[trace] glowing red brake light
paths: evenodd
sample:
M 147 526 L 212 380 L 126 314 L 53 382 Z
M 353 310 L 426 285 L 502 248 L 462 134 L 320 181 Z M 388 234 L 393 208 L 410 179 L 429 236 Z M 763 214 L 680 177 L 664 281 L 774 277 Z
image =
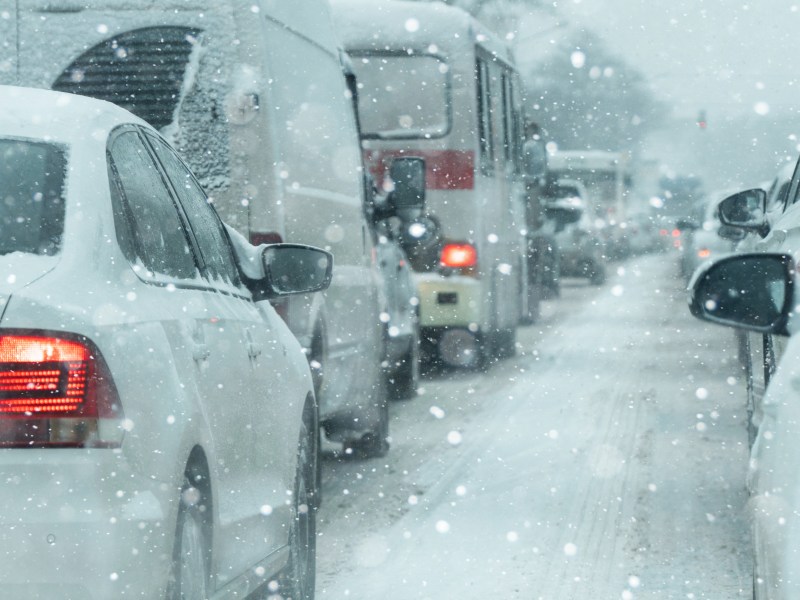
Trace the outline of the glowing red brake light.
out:
M 0 335 L 0 447 L 31 447 L 54 446 L 87 447 L 117 447 L 121 441 L 121 427 L 122 413 L 116 390 L 103 361 L 87 342 L 48 335 L 8 335 Z
M 471 244 L 465 243 L 448 243 L 442 249 L 440 259 L 441 266 L 451 268 L 469 268 L 477 265 L 477 250 Z
M 27 336 L 1 336 L 0 341 L 0 413 L 62 413 L 81 410 L 84 401 L 87 379 L 88 349 L 79 343 L 68 340 Z M 96 417 L 96 407 L 92 406 L 91 410 Z

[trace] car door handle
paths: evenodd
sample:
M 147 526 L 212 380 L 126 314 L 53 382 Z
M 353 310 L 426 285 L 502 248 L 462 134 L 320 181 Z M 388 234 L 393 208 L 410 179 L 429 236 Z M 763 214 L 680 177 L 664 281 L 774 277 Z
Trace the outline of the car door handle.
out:
M 208 359 L 211 353 L 209 347 L 205 344 L 193 342 L 192 345 L 192 355 L 194 360 L 198 362 Z

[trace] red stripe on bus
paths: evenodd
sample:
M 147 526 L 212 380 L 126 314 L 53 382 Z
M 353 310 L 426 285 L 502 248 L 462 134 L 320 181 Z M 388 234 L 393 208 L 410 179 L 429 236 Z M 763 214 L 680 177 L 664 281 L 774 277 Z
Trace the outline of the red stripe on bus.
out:
M 410 150 L 364 150 L 364 156 L 365 164 L 379 186 L 384 179 L 388 172 L 389 166 L 394 158 L 403 156 L 424 158 L 426 162 L 426 187 L 430 190 L 474 190 L 475 164 L 474 151 L 448 150 L 428 150 L 424 151 Z

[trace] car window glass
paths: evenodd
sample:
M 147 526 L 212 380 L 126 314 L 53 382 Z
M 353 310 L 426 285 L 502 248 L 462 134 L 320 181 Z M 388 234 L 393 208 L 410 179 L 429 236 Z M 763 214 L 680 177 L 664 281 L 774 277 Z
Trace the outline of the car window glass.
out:
M 214 280 L 238 286 L 240 281 L 234 257 L 228 240 L 224 233 L 222 224 L 208 198 L 191 173 L 174 151 L 153 135 L 147 135 L 148 139 L 155 150 L 157 156 L 162 163 L 189 221 L 210 278 Z
M 798 201 L 798 192 L 800 189 L 800 159 L 795 167 L 790 183 L 789 191 L 786 196 L 786 202 L 785 209 L 787 209 Z
M 42 255 L 53 255 L 59 252 L 64 224 L 64 185 L 66 174 L 65 150 L 52 144 L 4 138 L 0 143 L 0 254 L 19 252 Z
M 177 208 L 160 173 L 139 136 L 133 130 L 121 134 L 112 143 L 110 154 L 114 176 L 112 191 L 114 202 L 119 204 L 117 224 L 124 223 L 125 230 L 118 232 L 118 241 L 123 250 L 133 248 L 136 255 L 134 265 L 145 269 L 138 274 L 157 279 L 161 276 L 188 279 L 199 277 L 197 268 L 184 226 L 179 216 Z M 125 239 L 126 234 L 130 234 L 132 240 Z M 125 219 L 119 218 L 120 213 Z

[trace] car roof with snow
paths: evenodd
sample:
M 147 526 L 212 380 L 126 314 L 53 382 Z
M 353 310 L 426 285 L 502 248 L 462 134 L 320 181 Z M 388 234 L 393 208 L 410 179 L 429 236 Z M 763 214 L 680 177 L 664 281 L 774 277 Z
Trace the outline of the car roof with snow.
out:
M 107 133 L 121 123 L 136 123 L 147 126 L 145 122 L 123 109 L 111 103 L 78 95 L 41 89 L 12 86 L 0 86 L 0 127 L 3 135 L 8 135 L 46 139 L 55 142 L 72 144 L 88 138 L 87 134 L 92 134 L 92 138 L 104 144 Z

